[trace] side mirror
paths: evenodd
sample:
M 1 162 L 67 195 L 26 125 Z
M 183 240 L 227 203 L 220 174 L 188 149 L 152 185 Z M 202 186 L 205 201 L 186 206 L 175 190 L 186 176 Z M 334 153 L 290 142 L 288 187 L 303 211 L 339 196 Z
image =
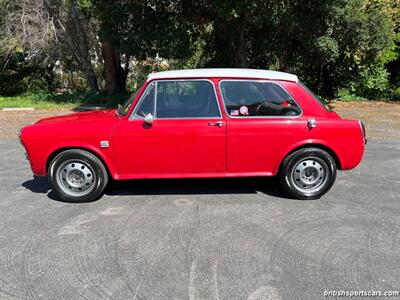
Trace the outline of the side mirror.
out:
M 154 120 L 154 118 L 151 113 L 148 113 L 144 118 L 144 123 L 148 125 L 152 125 Z

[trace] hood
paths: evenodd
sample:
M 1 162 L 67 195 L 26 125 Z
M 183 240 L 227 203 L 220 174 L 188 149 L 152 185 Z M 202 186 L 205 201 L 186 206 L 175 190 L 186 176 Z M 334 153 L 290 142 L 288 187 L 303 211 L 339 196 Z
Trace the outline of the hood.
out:
M 115 108 L 110 110 L 100 110 L 85 112 L 79 112 L 61 116 L 56 116 L 52 117 L 44 118 L 36 122 L 35 124 L 42 124 L 59 123 L 66 122 L 89 121 L 100 120 L 105 119 L 116 118 L 115 112 Z

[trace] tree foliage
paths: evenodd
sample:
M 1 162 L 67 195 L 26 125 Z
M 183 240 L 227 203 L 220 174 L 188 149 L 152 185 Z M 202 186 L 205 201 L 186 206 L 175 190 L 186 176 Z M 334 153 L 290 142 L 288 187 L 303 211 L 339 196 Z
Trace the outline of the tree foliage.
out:
M 391 90 L 400 86 L 400 70 L 399 54 L 400 0 L 216 0 L 55 0 L 26 0 L 14 1 L 0 0 L 0 26 L 4 29 L 0 46 L 0 62 L 11 67 L 26 65 L 28 69 L 37 61 L 38 74 L 49 74 L 41 77 L 49 88 L 56 64 L 61 65 L 61 72 L 78 72 L 85 78 L 90 89 L 97 90 L 100 84 L 110 94 L 125 90 L 128 77 L 137 79 L 147 72 L 160 68 L 189 67 L 243 67 L 273 69 L 295 73 L 304 81 L 320 94 L 326 97 L 335 97 L 340 90 L 366 97 L 389 97 Z M 11 74 L 25 78 L 23 68 L 6 73 L 3 68 L 3 75 L 11 79 Z M 0 86 L 0 94 L 4 92 Z

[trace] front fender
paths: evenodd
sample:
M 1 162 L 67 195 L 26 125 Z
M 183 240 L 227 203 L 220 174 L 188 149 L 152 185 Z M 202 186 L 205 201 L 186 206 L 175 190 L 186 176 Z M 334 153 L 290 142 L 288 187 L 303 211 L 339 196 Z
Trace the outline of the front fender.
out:
M 117 177 L 114 166 L 110 158 L 111 152 L 109 148 L 100 148 L 95 146 L 94 143 L 87 143 L 79 141 L 73 141 L 63 142 L 54 144 L 52 143 L 46 147 L 42 144 L 42 147 L 33 147 L 28 155 L 32 170 L 35 175 L 40 176 L 47 176 L 47 168 L 51 161 L 56 155 L 64 150 L 71 149 L 79 149 L 86 150 L 93 153 L 101 159 L 104 163 L 110 174 L 114 179 Z M 46 149 L 44 152 L 39 149 Z M 98 141 L 98 145 L 100 145 L 100 141 Z

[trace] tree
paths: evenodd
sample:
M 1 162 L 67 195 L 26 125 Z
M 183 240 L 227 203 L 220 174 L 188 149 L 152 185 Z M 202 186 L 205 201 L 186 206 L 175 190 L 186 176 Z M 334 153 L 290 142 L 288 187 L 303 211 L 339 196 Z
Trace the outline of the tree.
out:
M 10 1 L 7 6 L 7 12 L 5 18 L 5 25 L 3 40 L 13 47 L 18 47 L 22 49 L 27 56 L 37 56 L 46 57 L 46 61 L 53 66 L 57 60 L 62 60 L 64 53 L 71 54 L 76 61 L 76 66 L 86 77 L 91 90 L 97 91 L 99 89 L 96 75 L 94 71 L 90 49 L 93 48 L 88 38 L 88 33 L 85 29 L 90 28 L 87 21 L 82 19 L 80 15 L 76 0 L 22 0 L 20 1 Z M 15 48 L 10 48 L 9 53 L 15 51 Z M 46 70 L 52 70 L 49 66 Z
M 77 0 L 70 0 L 65 3 L 66 7 L 65 12 L 65 16 L 63 19 L 59 19 L 58 25 L 60 29 L 60 37 L 63 41 L 62 43 L 74 57 L 76 62 L 76 66 L 86 77 L 90 90 L 95 91 L 99 91 L 99 87 L 96 73 L 95 73 L 93 65 L 93 53 L 98 43 L 97 39 L 95 38 L 96 30 L 96 26 L 91 18 L 83 18 L 79 10 Z M 87 36 L 91 34 L 91 39 Z
M 104 74 L 107 92 L 111 94 L 125 89 L 127 75 L 129 71 L 129 59 L 141 60 L 158 55 L 164 58 L 182 59 L 190 56 L 193 49 L 193 26 L 182 18 L 183 5 L 184 1 L 160 0 L 147 1 L 123 0 L 112 1 L 104 0 L 92 0 L 92 8 L 99 23 L 104 63 Z
M 297 74 L 321 94 L 328 97 L 334 96 L 338 89 L 359 78 L 360 72 L 374 65 L 384 51 L 393 45 L 393 29 L 386 15 L 374 9 L 366 7 L 363 0 L 330 0 L 326 1 L 310 0 L 261 1 L 253 0 L 204 0 L 191 2 L 186 5 L 194 9 L 193 20 L 197 21 L 198 30 L 208 26 L 209 30 L 203 31 L 202 36 L 205 42 L 204 55 L 208 57 L 206 66 L 267 68 L 276 69 Z

